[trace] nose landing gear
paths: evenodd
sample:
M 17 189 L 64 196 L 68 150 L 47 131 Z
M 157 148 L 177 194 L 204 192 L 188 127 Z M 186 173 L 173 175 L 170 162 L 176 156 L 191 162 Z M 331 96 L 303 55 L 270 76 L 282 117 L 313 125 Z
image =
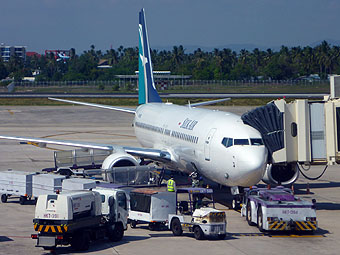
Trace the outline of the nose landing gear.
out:
M 233 197 L 231 204 L 231 208 L 234 210 L 239 210 L 241 207 L 242 197 L 240 193 L 239 187 L 237 186 L 235 186 L 230 188 L 231 189 L 231 193 Z

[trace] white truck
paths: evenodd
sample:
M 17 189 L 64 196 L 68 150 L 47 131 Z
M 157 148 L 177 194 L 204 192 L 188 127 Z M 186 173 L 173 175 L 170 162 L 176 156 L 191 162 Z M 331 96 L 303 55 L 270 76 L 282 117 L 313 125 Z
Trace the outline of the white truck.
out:
M 176 214 L 176 194 L 173 192 L 168 192 L 160 191 L 149 189 L 135 189 L 130 192 L 130 202 L 129 219 L 131 228 L 135 228 L 137 224 L 145 223 L 149 224 L 149 230 L 157 230 L 165 226 L 168 222 L 168 214 Z
M 40 195 L 36 204 L 35 217 L 33 220 L 34 228 L 38 233 L 31 235 L 32 239 L 37 239 L 37 247 L 41 247 L 47 250 L 54 250 L 57 245 L 71 245 L 74 250 L 88 250 L 90 241 L 102 238 L 107 237 L 112 241 L 118 241 L 122 239 L 124 232 L 127 228 L 127 194 L 122 190 L 118 189 L 114 190 L 102 189 L 97 189 L 92 191 L 67 191 L 56 194 Z
M 169 228 L 173 233 L 173 235 L 178 236 L 182 235 L 183 231 L 193 232 L 196 239 L 201 240 L 208 236 L 216 237 L 219 239 L 225 239 L 226 235 L 226 216 L 225 212 L 214 208 L 213 189 L 197 188 L 178 188 L 176 192 L 177 209 L 176 214 L 169 214 Z M 181 198 L 180 194 L 183 194 Z
M 312 202 L 300 199 L 292 194 L 291 190 L 280 186 L 271 189 L 254 187 L 250 188 L 246 188 L 244 191 L 243 201 L 241 211 L 241 216 L 245 217 L 249 225 L 253 226 L 257 225 L 257 226 L 261 232 L 266 231 L 296 231 L 313 232 L 317 229 L 316 210 L 316 202 L 313 198 Z

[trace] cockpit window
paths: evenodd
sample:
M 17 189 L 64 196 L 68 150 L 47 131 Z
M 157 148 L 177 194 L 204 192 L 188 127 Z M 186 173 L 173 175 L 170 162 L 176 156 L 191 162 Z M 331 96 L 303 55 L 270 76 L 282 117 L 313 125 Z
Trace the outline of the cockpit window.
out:
M 223 138 L 222 143 L 226 148 L 231 147 L 233 144 L 233 138 L 225 138 L 227 137 Z
M 234 145 L 249 145 L 249 140 L 247 139 L 234 139 Z
M 250 138 L 251 145 L 259 146 L 263 145 L 263 140 L 260 138 Z

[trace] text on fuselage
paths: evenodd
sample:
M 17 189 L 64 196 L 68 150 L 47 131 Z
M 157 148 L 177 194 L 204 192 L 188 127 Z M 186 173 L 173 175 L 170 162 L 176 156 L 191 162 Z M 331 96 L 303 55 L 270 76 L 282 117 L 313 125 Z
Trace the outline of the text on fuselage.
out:
M 188 119 L 190 118 L 186 118 L 182 124 L 180 123 L 181 124 L 180 127 L 181 128 L 189 130 L 193 130 L 193 129 L 196 125 L 198 122 L 199 121 Z

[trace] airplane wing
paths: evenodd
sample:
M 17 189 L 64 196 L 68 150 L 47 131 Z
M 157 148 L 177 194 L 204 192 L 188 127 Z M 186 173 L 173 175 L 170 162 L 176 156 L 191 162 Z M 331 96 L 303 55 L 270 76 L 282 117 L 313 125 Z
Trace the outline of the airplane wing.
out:
M 230 100 L 232 98 L 225 98 L 221 99 L 213 100 L 202 102 L 192 104 L 188 104 L 187 106 L 194 107 L 208 105 L 215 104 L 221 102 Z
M 169 152 L 162 150 L 155 149 L 149 148 L 127 147 L 123 147 L 118 145 L 106 144 L 102 144 L 90 142 L 83 142 L 68 140 L 56 140 L 44 138 L 39 138 L 16 136 L 8 136 L 0 135 L 0 139 L 14 140 L 34 143 L 40 147 L 44 147 L 48 144 L 52 144 L 66 146 L 85 148 L 97 149 L 110 151 L 114 152 L 115 150 L 122 149 L 127 153 L 136 156 L 154 160 L 162 162 L 167 162 L 171 161 L 171 156 Z
M 100 108 L 113 110 L 125 112 L 132 114 L 135 114 L 135 109 L 126 108 L 113 106 L 105 105 L 90 103 L 75 101 L 62 99 L 56 98 L 48 97 L 48 99 L 56 101 L 64 102 L 74 104 L 76 104 L 88 106 Z

